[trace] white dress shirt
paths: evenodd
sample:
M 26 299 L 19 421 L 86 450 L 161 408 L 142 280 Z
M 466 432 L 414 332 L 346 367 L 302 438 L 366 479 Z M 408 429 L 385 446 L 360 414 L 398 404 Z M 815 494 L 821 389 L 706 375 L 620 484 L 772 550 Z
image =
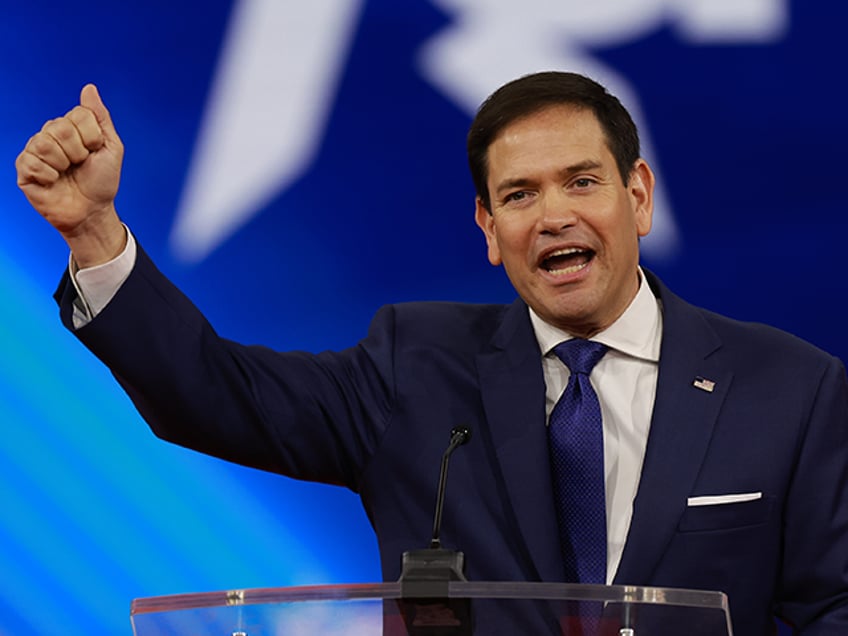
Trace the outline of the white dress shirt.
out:
M 71 280 L 77 292 L 72 319 L 75 328 L 79 329 L 99 314 L 111 300 L 132 271 L 136 261 L 137 245 L 132 233 L 125 227 L 127 234 L 127 243 L 121 254 L 109 262 L 94 267 L 78 269 L 71 253 L 69 259 L 69 269 Z
M 636 296 L 622 316 L 608 328 L 590 339 L 608 345 L 609 350 L 590 373 L 590 380 L 598 396 L 603 420 L 607 531 L 607 583 L 611 583 L 620 561 L 632 517 L 632 506 L 638 487 L 655 399 L 662 332 L 662 317 L 658 302 L 640 269 L 641 284 Z M 567 384 L 570 372 L 553 351 L 554 347 L 573 336 L 546 323 L 531 308 L 530 316 L 543 356 L 542 360 L 546 389 L 546 413 L 548 418 Z

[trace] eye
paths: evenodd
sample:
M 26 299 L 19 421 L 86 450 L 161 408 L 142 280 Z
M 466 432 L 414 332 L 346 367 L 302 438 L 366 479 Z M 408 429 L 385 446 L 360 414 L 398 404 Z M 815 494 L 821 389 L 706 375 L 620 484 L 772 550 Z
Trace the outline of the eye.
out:
M 591 186 L 595 183 L 595 180 L 587 177 L 582 177 L 575 180 L 572 184 L 578 189 L 585 189 Z
M 526 199 L 530 195 L 525 191 L 517 191 L 507 194 L 504 198 L 504 203 L 519 202 Z

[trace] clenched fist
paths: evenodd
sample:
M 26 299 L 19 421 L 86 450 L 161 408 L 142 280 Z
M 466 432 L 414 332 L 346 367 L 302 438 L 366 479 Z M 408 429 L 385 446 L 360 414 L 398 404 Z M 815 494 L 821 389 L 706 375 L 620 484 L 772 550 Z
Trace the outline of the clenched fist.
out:
M 119 254 L 125 244 L 125 231 L 115 210 L 114 201 L 118 188 L 124 148 L 112 123 L 111 118 L 95 86 L 90 84 L 82 89 L 79 105 L 62 117 L 48 121 L 28 142 L 16 161 L 18 184 L 31 204 L 67 241 L 79 266 L 86 267 L 104 262 Z

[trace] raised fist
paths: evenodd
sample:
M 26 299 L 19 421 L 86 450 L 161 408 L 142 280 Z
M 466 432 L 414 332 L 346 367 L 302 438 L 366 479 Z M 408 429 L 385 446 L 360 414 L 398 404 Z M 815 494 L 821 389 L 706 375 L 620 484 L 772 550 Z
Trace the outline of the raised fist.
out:
M 125 233 L 114 208 L 114 201 L 118 188 L 123 155 L 123 145 L 115 130 L 111 118 L 94 85 L 88 84 L 82 90 L 79 105 L 60 118 L 49 120 L 28 142 L 16 161 L 18 185 L 34 208 L 61 233 L 70 246 L 80 266 L 96 264 L 115 256 L 124 245 Z

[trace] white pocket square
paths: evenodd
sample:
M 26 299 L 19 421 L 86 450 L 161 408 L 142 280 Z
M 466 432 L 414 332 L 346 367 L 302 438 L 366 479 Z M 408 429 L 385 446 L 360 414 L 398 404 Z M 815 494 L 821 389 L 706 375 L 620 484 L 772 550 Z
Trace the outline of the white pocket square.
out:
M 713 495 L 690 497 L 687 500 L 687 507 L 703 506 L 718 505 L 751 501 L 757 500 L 762 498 L 762 492 L 754 492 L 750 493 L 745 493 L 722 495 Z

